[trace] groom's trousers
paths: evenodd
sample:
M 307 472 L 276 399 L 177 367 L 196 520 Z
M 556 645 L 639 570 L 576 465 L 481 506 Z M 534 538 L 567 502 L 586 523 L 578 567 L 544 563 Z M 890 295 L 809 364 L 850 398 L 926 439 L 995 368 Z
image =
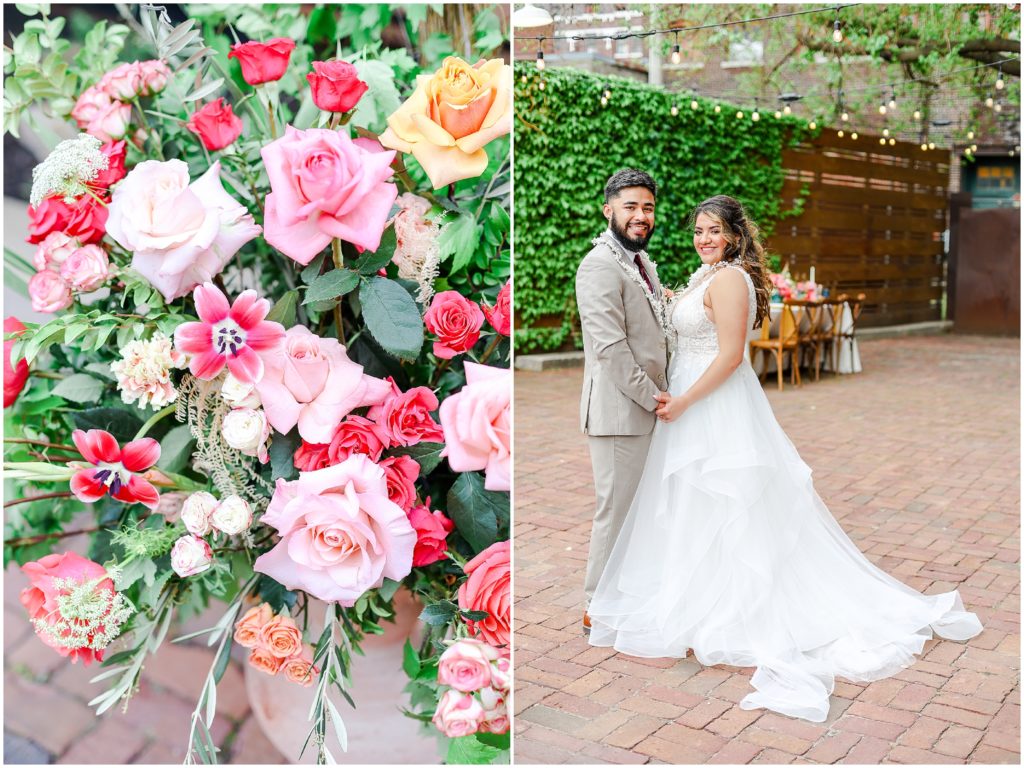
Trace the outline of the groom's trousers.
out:
M 651 441 L 652 432 L 642 435 L 589 436 L 588 441 L 592 463 L 597 504 L 593 522 L 584 588 L 587 604 L 591 599 L 626 517 L 641 477 Z

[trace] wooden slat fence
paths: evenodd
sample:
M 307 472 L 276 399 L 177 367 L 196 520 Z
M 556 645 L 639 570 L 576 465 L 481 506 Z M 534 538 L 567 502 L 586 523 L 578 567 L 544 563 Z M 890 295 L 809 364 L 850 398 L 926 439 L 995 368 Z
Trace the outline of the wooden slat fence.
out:
M 861 326 L 884 326 L 940 319 L 945 277 L 943 233 L 947 226 L 950 152 L 921 150 L 918 145 L 903 143 L 881 146 L 878 136 L 839 137 L 835 130 L 826 129 L 811 143 L 803 144 L 782 153 L 786 179 L 782 191 L 786 209 L 807 189 L 802 215 L 780 221 L 766 244 L 799 280 L 806 279 L 812 264 L 816 270 L 816 279 L 832 292 L 868 295 L 860 322 Z

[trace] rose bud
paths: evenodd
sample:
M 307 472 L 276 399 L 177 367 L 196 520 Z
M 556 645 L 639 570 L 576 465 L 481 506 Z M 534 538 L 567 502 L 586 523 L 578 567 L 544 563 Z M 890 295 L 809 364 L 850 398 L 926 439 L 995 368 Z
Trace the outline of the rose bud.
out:
M 313 72 L 308 73 L 306 77 L 311 88 L 313 101 L 321 110 L 338 113 L 344 113 L 354 108 L 362 96 L 368 89 L 368 85 L 359 78 L 355 66 L 348 62 L 337 60 L 326 62 L 313 62 Z

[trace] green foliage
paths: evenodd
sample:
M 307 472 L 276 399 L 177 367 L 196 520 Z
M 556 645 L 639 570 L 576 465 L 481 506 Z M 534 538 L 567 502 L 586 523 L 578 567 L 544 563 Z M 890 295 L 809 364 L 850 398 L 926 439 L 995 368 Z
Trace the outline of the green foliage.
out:
M 448 514 L 455 523 L 459 532 L 476 551 L 482 551 L 492 544 L 508 538 L 508 524 L 509 494 L 484 490 L 484 481 L 480 474 L 475 472 L 465 472 L 460 474 L 448 494 Z
M 538 90 L 540 79 L 533 64 L 516 64 L 516 256 L 515 298 L 519 327 L 516 338 L 518 351 L 549 350 L 564 346 L 573 333 L 575 317 L 574 280 L 577 265 L 592 247 L 590 241 L 607 226 L 602 214 L 603 188 L 608 177 L 624 166 L 649 171 L 658 184 L 656 231 L 648 249 L 659 266 L 659 276 L 666 287 L 678 284 L 700 264 L 684 217 L 701 201 L 715 194 L 729 194 L 744 202 L 750 214 L 767 233 L 784 214 L 779 193 L 783 182 L 781 152 L 804 134 L 804 122 L 795 119 L 739 121 L 725 107 L 717 115 L 709 102 L 701 100 L 698 111 L 685 105 L 674 118 L 669 111 L 677 97 L 643 83 L 553 67 L 544 71 L 545 91 Z M 558 328 L 535 329 L 536 320 L 548 315 L 563 319 Z M 606 109 L 600 106 L 601 90 L 609 84 L 613 95 Z

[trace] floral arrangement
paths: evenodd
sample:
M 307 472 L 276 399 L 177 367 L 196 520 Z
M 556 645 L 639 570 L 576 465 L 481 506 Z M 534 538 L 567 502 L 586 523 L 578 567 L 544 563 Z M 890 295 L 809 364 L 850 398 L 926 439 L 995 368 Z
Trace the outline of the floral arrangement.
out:
M 769 277 L 773 287 L 771 300 L 778 302 L 789 299 L 797 299 L 815 301 L 824 295 L 822 287 L 811 280 L 803 281 L 796 281 L 792 278 L 787 263 L 780 273 L 770 273 Z
M 71 661 L 98 665 L 96 712 L 129 705 L 148 659 L 166 640 L 202 636 L 217 651 L 192 718 L 186 761 L 216 762 L 218 748 L 210 735 L 217 685 L 237 644 L 255 669 L 313 689 L 309 738 L 321 763 L 334 761 L 324 739 L 332 729 L 345 744 L 342 716 L 330 692 L 348 698 L 349 671 L 364 635 L 383 633 L 397 590 L 408 589 L 422 602 L 422 638 L 406 645 L 403 666 L 409 676 L 407 713 L 449 740 L 446 762 L 508 762 L 510 673 L 510 377 L 509 196 L 510 67 L 492 53 L 508 38 L 502 19 L 487 9 L 472 21 L 475 65 L 450 54 L 450 35 L 422 33 L 428 5 L 354 13 L 337 6 L 189 6 L 192 18 L 176 26 L 161 7 L 133 7 L 135 28 L 99 21 L 75 52 L 46 5 L 18 7 L 34 15 L 5 56 L 5 130 L 13 134 L 47 120 L 65 137 L 33 171 L 27 239 L 36 249 L 31 259 L 6 253 L 7 284 L 21 288 L 47 321 L 4 320 L 5 472 L 9 481 L 3 554 L 31 579 L 20 598 L 40 640 Z M 214 600 L 224 604 L 222 618 L 208 630 L 175 638 L 176 619 L 200 613 Z M 382 29 L 400 23 L 419 58 L 382 43 Z M 150 59 L 117 61 L 127 43 Z

